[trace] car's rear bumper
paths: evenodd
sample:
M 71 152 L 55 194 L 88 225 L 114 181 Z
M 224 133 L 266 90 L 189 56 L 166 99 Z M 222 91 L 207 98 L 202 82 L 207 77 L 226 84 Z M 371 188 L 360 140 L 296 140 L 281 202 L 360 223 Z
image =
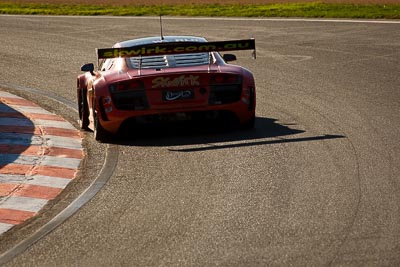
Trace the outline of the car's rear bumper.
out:
M 157 118 L 161 120 L 169 118 L 172 120 L 191 119 L 198 116 L 204 114 L 204 118 L 217 116 L 220 114 L 225 114 L 229 113 L 233 115 L 241 125 L 253 119 L 255 115 L 255 99 L 252 103 L 242 100 L 234 103 L 217 105 L 210 105 L 198 107 L 193 107 L 187 108 L 183 107 L 171 109 L 156 109 L 134 110 L 129 111 L 112 109 L 105 110 L 103 106 L 99 112 L 101 115 L 99 119 L 102 126 L 105 130 L 111 133 L 117 133 L 121 126 L 126 121 L 130 121 L 134 120 L 140 123 L 153 122 L 157 122 Z

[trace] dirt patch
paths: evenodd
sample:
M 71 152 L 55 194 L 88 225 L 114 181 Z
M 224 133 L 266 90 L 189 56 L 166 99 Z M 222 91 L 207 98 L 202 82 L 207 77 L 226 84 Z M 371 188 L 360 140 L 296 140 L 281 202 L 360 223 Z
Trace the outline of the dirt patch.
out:
M 134 0 L 136 1 L 128 0 L 13 0 L 12 2 L 17 3 L 41 3 L 46 4 L 50 3 L 57 4 L 83 4 L 106 5 L 157 5 L 190 4 L 260 4 L 283 3 L 315 2 L 330 3 L 341 3 L 364 4 L 400 4 L 400 0 L 318 0 L 320 1 L 314 0 L 218 0 L 199 0 L 195 1 L 179 0 Z M 10 2 L 12 1 L 7 0 L 3 1 L 0 0 L 0 2 Z

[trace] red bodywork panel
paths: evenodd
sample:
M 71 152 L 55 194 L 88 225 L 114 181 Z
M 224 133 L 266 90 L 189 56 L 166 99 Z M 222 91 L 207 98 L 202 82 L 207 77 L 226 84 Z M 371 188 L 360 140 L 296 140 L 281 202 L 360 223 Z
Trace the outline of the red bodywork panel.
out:
M 230 112 L 236 116 L 242 124 L 255 118 L 255 85 L 253 76 L 249 70 L 239 66 L 226 64 L 219 55 L 215 53 L 214 62 L 207 65 L 185 67 L 132 69 L 128 67 L 126 59 L 122 58 L 114 59 L 112 66 L 108 70 L 95 72 L 95 75 L 86 73 L 78 77 L 78 98 L 83 95 L 88 108 L 89 128 L 94 129 L 94 120 L 96 113 L 98 121 L 107 132 L 116 133 L 125 120 L 153 115 L 160 115 L 182 113 L 219 111 Z

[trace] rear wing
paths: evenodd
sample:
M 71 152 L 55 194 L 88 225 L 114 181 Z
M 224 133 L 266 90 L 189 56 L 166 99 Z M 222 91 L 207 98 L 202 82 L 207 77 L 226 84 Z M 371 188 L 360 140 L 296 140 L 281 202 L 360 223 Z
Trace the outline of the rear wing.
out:
M 125 57 L 131 57 L 152 56 L 159 55 L 182 54 L 194 53 L 215 52 L 225 51 L 246 50 L 253 50 L 253 58 L 256 58 L 255 39 L 246 39 L 244 40 L 232 40 L 226 41 L 204 42 L 174 42 L 156 43 L 119 48 L 109 48 L 97 49 L 97 55 L 98 59 L 103 59 Z

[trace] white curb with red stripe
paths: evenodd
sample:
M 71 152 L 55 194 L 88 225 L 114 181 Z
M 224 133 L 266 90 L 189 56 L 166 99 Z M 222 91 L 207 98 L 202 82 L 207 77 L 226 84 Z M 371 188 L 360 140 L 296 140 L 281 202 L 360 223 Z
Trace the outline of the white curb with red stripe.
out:
M 36 215 L 50 200 L 55 198 L 75 177 L 84 154 L 82 146 L 82 135 L 71 124 L 60 117 L 45 110 L 33 103 L 15 95 L 0 90 L 0 235 L 17 225 Z

